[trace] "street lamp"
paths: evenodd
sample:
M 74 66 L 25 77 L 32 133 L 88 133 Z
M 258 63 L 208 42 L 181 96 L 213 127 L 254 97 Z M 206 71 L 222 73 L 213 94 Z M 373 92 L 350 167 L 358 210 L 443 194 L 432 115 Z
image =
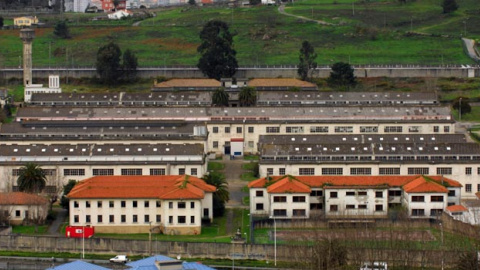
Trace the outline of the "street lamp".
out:
M 152 232 L 151 227 L 152 221 L 149 221 L 149 254 L 151 257 L 152 253 L 152 236 L 151 238 L 152 234 L 151 236 Z
M 274 222 L 274 264 L 276 267 L 277 263 L 277 249 L 276 232 L 276 221 L 275 216 L 272 216 L 269 218 L 273 218 Z

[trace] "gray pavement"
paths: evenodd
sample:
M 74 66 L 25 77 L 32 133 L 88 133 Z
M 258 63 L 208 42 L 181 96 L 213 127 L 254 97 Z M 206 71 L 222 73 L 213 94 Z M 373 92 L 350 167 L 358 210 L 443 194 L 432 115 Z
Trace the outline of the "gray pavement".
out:
M 222 161 L 225 165 L 223 172 L 225 176 L 227 182 L 229 186 L 230 198 L 226 205 L 227 208 L 248 208 L 248 206 L 242 205 L 242 201 L 243 197 L 248 196 L 248 193 L 243 192 L 242 188 L 246 186 L 249 183 L 240 179 L 241 175 L 246 171 L 242 169 L 242 164 L 250 162 L 243 160 L 243 157 L 238 157 L 234 160 L 230 160 L 230 158 L 227 154 L 226 156 L 224 156 Z
M 53 221 L 48 230 L 48 234 L 51 235 L 60 235 L 60 228 L 65 221 L 66 221 L 67 215 L 68 214 L 66 209 L 60 208 L 53 208 L 53 211 L 56 212 L 56 217 L 54 221 Z

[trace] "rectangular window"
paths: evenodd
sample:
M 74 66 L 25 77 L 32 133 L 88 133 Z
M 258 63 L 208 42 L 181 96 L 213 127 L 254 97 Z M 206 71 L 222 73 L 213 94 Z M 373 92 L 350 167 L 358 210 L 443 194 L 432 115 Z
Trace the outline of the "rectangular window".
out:
M 425 216 L 425 210 L 423 209 L 412 209 L 412 216 Z
M 138 169 L 121 169 L 121 175 L 142 175 L 142 169 L 136 168 Z
M 378 133 L 378 127 L 376 126 L 360 126 L 360 133 Z
M 378 198 L 383 198 L 383 192 L 381 191 L 376 191 L 375 193 L 375 197 Z
M 310 194 L 310 196 L 323 196 L 323 190 L 312 190 Z
M 403 131 L 403 127 L 401 126 L 387 126 L 384 128 L 384 132 L 387 133 L 399 133 Z
M 421 127 L 419 126 L 409 126 L 409 130 L 407 130 L 411 133 L 419 133 L 421 131 Z
M 439 126 L 434 126 L 433 128 L 433 132 L 436 133 L 440 132 L 439 131 Z
M 137 223 L 138 221 L 138 215 L 133 215 L 132 217 L 133 223 Z
M 465 186 L 465 190 L 467 193 L 471 193 L 472 191 L 472 184 L 466 184 Z
M 191 216 L 190 218 L 190 222 L 191 224 L 195 224 L 195 216 Z
M 278 133 L 280 132 L 280 128 L 278 127 L 266 127 L 266 133 Z
M 425 200 L 424 201 L 424 196 L 412 196 L 412 202 L 424 202 Z
M 236 133 L 239 133 L 237 134 L 242 133 L 242 127 L 236 127 Z
M 197 175 L 198 173 L 198 172 L 197 168 L 191 168 L 190 176 L 191 175 Z
M 262 203 L 256 203 L 256 210 L 264 210 L 264 204 Z
M 169 209 L 173 209 L 173 202 L 168 202 L 168 207 Z
M 161 215 L 156 215 L 156 222 L 159 223 L 161 222 Z
M 330 205 L 330 212 L 337 212 L 338 210 L 338 205 Z
M 212 130 L 213 133 L 218 133 L 219 131 L 218 127 L 213 127 Z
M 442 196 L 431 196 L 431 202 L 442 202 L 444 201 L 444 197 Z
M 64 169 L 63 172 L 64 176 L 84 176 L 85 174 L 85 169 Z
M 213 141 L 212 148 L 218 148 L 219 143 L 217 142 L 219 141 Z
M 299 168 L 299 175 L 315 175 L 315 168 Z
M 293 202 L 305 202 L 306 200 L 305 196 L 293 196 Z
M 322 175 L 343 175 L 343 168 L 322 168 Z
M 102 208 L 102 201 L 97 201 L 97 208 Z
M 177 223 L 180 224 L 185 224 L 186 222 L 186 216 L 178 216 L 177 219 Z
M 126 201 L 121 201 L 121 208 L 125 208 L 126 206 Z
M 346 196 L 355 196 L 355 192 L 353 191 L 347 191 L 346 194 Z
M 355 209 L 355 205 L 349 204 L 347 204 L 346 207 L 346 209 Z
M 150 175 L 165 175 L 166 171 L 164 168 L 151 168 L 150 171 Z
M 74 223 L 79 223 L 79 215 L 74 215 Z M 21 217 L 20 216 L 21 213 L 20 210 L 16 210 L 15 212 L 15 216 L 17 217 Z
M 184 202 L 178 202 L 177 205 L 178 209 L 185 209 L 186 207 L 186 203 Z
M 444 126 L 444 133 L 449 133 L 450 131 L 450 127 L 448 126 Z
M 450 167 L 440 167 L 438 168 L 437 169 L 437 175 L 451 175 L 452 173 L 452 168 Z
M 401 196 L 401 190 L 389 190 L 388 193 L 389 196 L 393 197 L 397 197 Z
M 264 193 L 262 190 L 257 190 L 256 193 L 256 197 L 263 197 Z
M 274 202 L 279 203 L 283 202 L 287 202 L 287 197 L 285 196 L 274 196 Z
M 56 169 L 43 169 L 44 175 L 49 176 L 55 176 L 56 174 Z
M 103 216 L 101 215 L 97 215 L 97 223 L 102 223 L 103 221 Z
M 304 128 L 302 127 L 287 126 L 286 129 L 286 133 L 304 133 Z
M 267 168 L 267 175 L 270 175 L 268 176 L 273 175 L 274 171 L 273 172 L 273 168 Z
M 178 170 L 178 174 L 181 175 L 185 175 L 185 168 L 179 168 Z
M 114 201 L 109 201 L 109 208 L 114 208 Z
M 85 207 L 88 208 L 92 207 L 91 206 L 90 201 L 86 201 L 85 203 Z
M 286 209 L 275 209 L 274 212 L 274 216 L 278 216 L 282 217 L 287 216 L 287 213 Z
M 114 215 L 109 215 L 109 223 L 114 223 Z
M 191 202 L 190 204 L 190 208 L 193 209 L 195 208 L 195 202 Z
M 149 208 L 149 201 L 144 201 L 144 208 Z
M 358 194 L 358 196 L 367 196 L 367 192 L 365 191 L 359 191 Z
M 360 204 L 359 206 L 358 204 L 358 209 L 367 209 L 367 205 L 365 204 Z
M 286 169 L 284 168 L 279 168 L 279 175 L 285 175 L 286 173 Z
M 430 212 L 430 216 L 440 216 L 442 214 L 443 210 L 444 209 L 431 209 Z
M 126 222 L 126 215 L 121 215 L 121 222 L 124 223 Z
M 456 194 L 455 190 L 449 190 L 448 195 L 450 197 L 455 197 L 456 195 Z
M 310 205 L 310 209 L 313 210 L 322 210 L 323 208 L 323 204 L 321 203 L 311 203 Z
M 156 200 L 155 205 L 157 208 L 162 207 L 162 202 L 161 201 L 157 201 Z
M 20 169 L 12 169 L 12 176 L 19 176 L 20 174 Z M 480 171 L 480 168 L 479 169 Z
M 248 133 L 254 133 L 254 127 L 253 126 L 249 126 L 248 129 Z
M 293 209 L 292 214 L 295 217 L 305 217 L 306 215 L 306 210 L 304 209 Z
M 369 175 L 373 174 L 371 172 L 371 168 L 350 168 L 350 174 L 353 175 Z
M 409 175 L 428 175 L 429 173 L 429 168 L 427 167 L 425 168 L 408 168 L 408 170 L 407 170 Z
M 93 176 L 112 175 L 114 175 L 114 170 L 112 169 L 93 169 L 92 172 Z
M 353 133 L 353 126 L 335 126 L 334 129 L 335 133 Z
M 138 202 L 136 201 L 132 201 L 132 206 L 133 208 L 137 208 L 138 206 Z
M 330 194 L 330 198 L 338 198 L 338 192 L 334 191 L 331 191 Z
M 224 129 L 224 133 L 230 133 L 230 127 L 225 127 Z
M 383 211 L 383 205 L 381 204 L 376 204 L 375 207 L 375 211 L 379 212 Z
M 468 175 L 472 175 L 472 167 L 466 167 L 465 170 L 465 174 Z
M 144 223 L 149 223 L 150 221 L 150 216 L 148 215 L 144 215 Z
M 379 175 L 400 175 L 400 168 L 379 168 Z
M 329 131 L 329 130 L 328 126 L 311 126 L 310 129 L 310 133 L 328 133 Z
M 79 208 L 79 202 L 77 201 L 72 202 L 74 203 L 74 208 Z

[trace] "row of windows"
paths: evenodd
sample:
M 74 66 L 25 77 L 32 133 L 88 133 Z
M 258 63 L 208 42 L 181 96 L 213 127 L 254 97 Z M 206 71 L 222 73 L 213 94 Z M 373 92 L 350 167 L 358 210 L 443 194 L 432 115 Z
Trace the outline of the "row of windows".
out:
M 86 173 L 85 169 L 63 169 L 63 176 L 84 176 Z M 114 169 L 110 169 L 105 168 L 105 169 L 92 169 L 92 175 L 97 176 L 107 176 L 114 175 Z M 121 169 L 121 175 L 143 175 L 143 169 L 139 168 L 134 168 L 130 169 Z M 151 168 L 149 171 L 151 175 L 166 175 L 166 169 L 162 168 Z M 50 176 L 56 175 L 56 169 L 43 169 L 45 175 Z M 190 175 L 198 175 L 198 168 L 190 168 Z M 12 169 L 12 176 L 19 176 L 20 172 L 20 169 Z M 178 175 L 184 175 L 186 172 L 185 168 L 178 168 Z
M 348 210 L 358 209 L 361 210 L 367 210 L 368 208 L 369 207 L 365 204 L 353 205 L 355 204 L 349 204 L 344 207 Z M 339 210 L 339 209 L 338 205 L 330 205 L 330 212 L 338 212 Z M 375 207 L 375 211 L 384 211 L 384 208 L 382 204 L 376 204 Z
M 472 155 L 461 156 L 453 155 L 432 155 L 428 156 L 414 155 L 366 155 L 359 156 L 353 155 L 343 155 L 305 155 L 273 156 L 262 156 L 261 159 L 266 161 L 269 160 L 274 161 L 321 161 L 373 161 L 371 160 L 380 161 L 415 161 L 413 160 L 422 161 L 469 161 L 473 160 L 476 161 L 480 160 L 480 155 Z M 336 147 L 335 151 L 340 151 L 340 147 Z M 352 151 L 354 151 L 354 147 L 352 147 Z M 408 151 L 413 150 L 411 149 L 407 149 Z M 295 149 L 298 151 L 300 149 Z M 307 150 L 310 151 L 313 149 Z
M 274 195 L 273 200 L 276 203 L 280 203 L 287 202 L 287 197 L 285 196 L 275 196 Z M 293 196 L 292 198 L 292 202 L 304 202 L 306 201 L 306 197 L 304 196 Z M 262 195 L 263 197 L 263 193 L 262 191 Z
M 350 175 L 372 175 L 372 168 L 364 167 L 354 167 L 350 169 Z M 406 172 L 410 175 L 426 175 L 430 174 L 430 168 L 426 167 L 420 167 L 416 168 L 408 168 Z M 343 175 L 343 168 L 322 168 L 321 171 L 322 175 Z M 379 168 L 379 175 L 401 175 L 400 168 Z M 453 171 L 453 167 L 439 167 L 435 169 L 437 175 L 452 175 Z M 299 168 L 299 175 L 315 175 L 315 168 Z M 472 168 L 468 166 L 465 170 L 465 175 L 472 175 Z M 267 175 L 274 175 L 274 168 L 266 168 Z M 285 175 L 286 171 L 285 168 L 279 168 L 279 175 Z M 480 176 L 480 166 L 478 169 L 478 173 Z
M 472 191 L 472 184 L 465 184 L 465 190 L 467 193 L 471 193 Z M 480 192 L 480 184 L 477 184 L 477 192 Z
M 217 141 L 213 141 L 212 144 L 212 148 L 217 149 L 219 148 L 219 142 Z M 248 148 L 254 148 L 254 141 L 248 141 L 247 144 Z M 225 144 L 225 146 L 229 146 L 229 143 L 231 142 L 226 141 Z
M 185 203 L 187 202 L 177 202 L 177 208 L 180 209 L 186 209 L 187 204 Z M 139 203 L 135 200 L 136 201 L 131 201 L 131 207 L 134 208 L 138 208 Z M 127 206 L 127 201 L 120 201 L 120 207 L 122 208 L 126 208 Z M 143 205 L 145 209 L 150 207 L 150 201 L 143 201 Z M 108 201 L 108 205 L 110 209 L 115 207 L 115 202 L 113 201 Z M 103 201 L 97 201 L 96 206 L 97 204 L 97 208 L 102 208 L 103 206 Z M 89 201 L 85 201 L 85 208 L 91 208 L 91 202 Z M 78 201 L 74 201 L 74 208 L 79 208 L 80 206 Z M 155 207 L 159 208 L 160 206 L 161 208 L 161 201 L 156 201 Z M 169 202 L 169 209 L 173 209 L 174 207 L 174 202 Z M 190 208 L 193 209 L 195 208 L 195 202 L 190 202 Z
M 329 133 L 329 126 L 310 126 L 310 133 Z M 334 126 L 335 133 L 353 133 L 354 126 Z M 399 133 L 403 132 L 403 126 L 384 126 L 384 133 Z M 288 126 L 284 129 L 286 133 L 304 133 L 304 126 Z M 360 133 L 378 133 L 378 126 L 359 126 Z M 280 133 L 280 127 L 266 127 L 266 133 Z M 421 126 L 409 126 L 408 131 L 412 133 L 417 133 L 421 131 Z M 440 132 L 440 126 L 434 126 L 432 130 L 436 133 Z M 219 133 L 219 127 L 214 126 L 212 129 L 212 133 Z M 448 125 L 443 127 L 445 133 L 450 133 L 450 128 Z M 231 133 L 231 128 L 229 127 L 224 127 L 224 133 Z M 254 127 L 250 126 L 248 129 L 248 133 L 254 133 Z M 242 127 L 236 127 L 236 133 L 242 133 Z
M 55 169 L 42 169 L 46 177 L 47 176 L 55 176 L 57 174 L 57 170 Z M 21 171 L 21 169 L 12 169 L 12 176 L 19 176 Z
M 423 209 L 412 209 L 411 211 L 411 215 L 414 216 L 425 216 L 425 210 Z M 440 216 L 442 214 L 443 210 L 444 209 L 431 209 L 430 212 L 430 216 Z
M 443 202 L 444 200 L 444 196 L 433 195 L 431 196 L 430 197 L 430 201 L 433 202 Z M 412 202 L 425 202 L 425 196 L 412 196 Z
M 187 216 L 177 216 L 177 224 L 186 224 L 187 222 Z M 129 221 L 129 222 L 134 223 L 140 223 L 138 215 L 132 215 L 130 220 Z M 142 223 L 149 223 L 151 222 L 150 215 L 145 215 L 144 214 Z M 115 223 L 115 215 L 108 215 L 108 222 L 111 223 Z M 120 222 L 122 223 L 126 223 L 127 221 L 127 215 L 120 215 Z M 86 215 L 85 218 L 85 222 L 88 223 L 92 223 L 92 220 L 91 215 Z M 103 223 L 103 215 L 97 215 L 97 218 L 96 223 Z M 161 220 L 161 215 L 156 215 L 155 218 L 155 222 L 160 224 Z M 168 223 L 173 225 L 174 221 L 174 216 L 169 216 L 169 220 Z M 74 215 L 74 223 L 79 223 L 79 215 Z M 190 216 L 190 224 L 194 224 L 195 222 L 195 216 Z

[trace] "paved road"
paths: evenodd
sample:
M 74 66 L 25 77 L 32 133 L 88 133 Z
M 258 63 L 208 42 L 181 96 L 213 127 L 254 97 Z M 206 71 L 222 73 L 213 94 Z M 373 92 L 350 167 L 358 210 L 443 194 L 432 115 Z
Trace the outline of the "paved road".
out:
M 66 221 L 67 215 L 67 210 L 62 208 L 53 208 L 53 211 L 56 212 L 56 218 L 50 226 L 48 230 L 48 234 L 51 235 L 60 235 L 60 230 L 59 230 L 62 224 Z
M 241 175 L 246 171 L 242 169 L 242 164 L 249 162 L 244 160 L 241 158 L 237 158 L 233 160 L 230 160 L 230 157 L 226 155 L 223 158 L 223 162 L 225 165 L 223 172 L 227 181 L 229 186 L 230 198 L 229 202 L 227 202 L 226 207 L 229 208 L 248 208 L 248 206 L 243 206 L 242 201 L 243 197 L 248 196 L 248 193 L 243 192 L 242 189 L 244 187 L 249 183 L 240 179 Z

